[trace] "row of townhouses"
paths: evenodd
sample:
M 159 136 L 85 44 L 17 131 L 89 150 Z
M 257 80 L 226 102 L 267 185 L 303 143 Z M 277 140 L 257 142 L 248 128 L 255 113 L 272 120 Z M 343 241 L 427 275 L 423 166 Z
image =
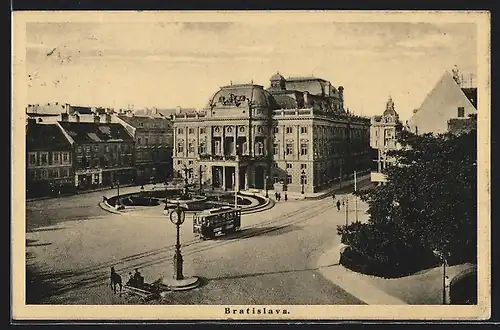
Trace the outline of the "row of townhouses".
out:
M 85 189 L 135 183 L 140 184 L 153 181 L 163 182 L 172 174 L 172 125 L 170 119 L 161 115 L 145 114 L 138 116 L 129 112 L 115 113 L 91 111 L 85 107 L 75 107 L 65 104 L 62 113 L 34 111 L 30 108 L 26 128 L 26 191 L 28 197 L 62 193 Z

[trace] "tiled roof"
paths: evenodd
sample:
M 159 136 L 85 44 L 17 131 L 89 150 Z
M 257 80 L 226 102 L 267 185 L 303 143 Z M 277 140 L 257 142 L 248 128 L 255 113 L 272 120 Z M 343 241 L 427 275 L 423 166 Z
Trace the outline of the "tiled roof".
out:
M 117 117 L 119 118 L 135 128 L 159 128 L 168 129 L 172 127 L 171 123 L 168 119 L 162 118 L 154 118 L 147 116 L 125 116 L 121 115 Z M 152 126 L 156 124 L 156 127 Z
M 35 150 L 66 150 L 71 149 L 71 144 L 60 129 L 56 124 L 34 124 L 29 123 L 27 128 L 26 139 L 26 151 Z
M 59 122 L 67 134 L 78 144 L 84 143 L 107 142 L 133 141 L 133 139 L 121 124 L 111 123 L 98 123 L 76 122 Z

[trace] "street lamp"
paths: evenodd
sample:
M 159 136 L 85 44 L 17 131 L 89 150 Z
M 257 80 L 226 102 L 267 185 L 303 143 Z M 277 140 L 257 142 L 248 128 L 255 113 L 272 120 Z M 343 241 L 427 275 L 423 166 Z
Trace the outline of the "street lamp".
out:
M 120 183 L 118 179 L 116 180 L 117 188 L 117 197 L 115 205 L 118 206 L 119 206 L 120 196 L 120 185 L 119 187 Z
M 173 259 L 174 265 L 175 279 L 179 281 L 184 279 L 183 272 L 183 259 L 181 254 L 180 235 L 180 227 L 183 223 L 185 219 L 185 213 L 181 208 L 179 202 L 177 202 L 176 209 L 170 213 L 170 220 L 176 227 L 176 238 L 175 253 Z
M 301 194 L 304 194 L 304 186 L 305 176 L 305 172 L 306 171 L 302 170 L 301 175 Z
M 266 173 L 265 178 L 265 194 L 266 192 L 265 197 L 268 198 L 269 198 L 268 191 L 268 179 L 269 177 Z

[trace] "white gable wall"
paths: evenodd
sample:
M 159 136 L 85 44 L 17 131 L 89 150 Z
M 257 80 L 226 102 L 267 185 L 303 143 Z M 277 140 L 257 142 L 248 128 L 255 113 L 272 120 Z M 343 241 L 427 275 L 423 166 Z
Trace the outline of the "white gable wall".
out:
M 419 109 L 408 122 L 412 132 L 416 132 L 416 128 L 418 128 L 418 134 L 431 133 L 445 133 L 448 128 L 448 120 L 452 118 L 458 118 L 458 107 L 464 107 L 464 118 L 468 118 L 469 114 L 477 114 L 477 111 L 465 95 L 458 84 L 454 81 L 452 76 L 449 72 L 445 72 L 441 79 L 427 96 Z

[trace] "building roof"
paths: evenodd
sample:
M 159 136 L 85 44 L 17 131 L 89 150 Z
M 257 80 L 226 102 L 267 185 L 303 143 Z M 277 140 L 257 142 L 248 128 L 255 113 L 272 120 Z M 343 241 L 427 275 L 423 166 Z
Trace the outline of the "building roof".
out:
M 236 84 L 234 85 L 224 86 L 210 98 L 208 107 L 217 106 L 245 106 L 250 102 L 251 105 L 255 107 L 263 107 L 277 110 L 278 106 L 271 93 L 264 89 L 263 86 L 254 84 Z
M 477 88 L 462 88 L 462 90 L 466 96 L 475 108 L 477 109 Z
M 71 145 L 69 141 L 65 136 L 59 127 L 55 124 L 38 124 L 29 122 L 27 126 L 26 141 L 26 151 L 35 150 L 66 150 L 71 149 Z
M 113 123 L 99 123 L 77 122 L 58 122 L 59 124 L 72 139 L 78 144 L 85 143 L 108 142 L 132 142 L 133 138 L 128 133 L 126 129 L 121 124 Z
M 446 71 L 434 87 L 429 93 L 424 100 L 418 111 L 414 112 L 408 123 L 412 132 L 418 132 L 419 134 L 428 133 L 445 133 L 448 129 L 448 120 L 458 117 L 458 107 L 463 108 L 465 118 L 472 114 L 476 114 L 477 110 L 460 87 L 455 81 L 450 73 Z
M 150 129 L 154 128 L 161 129 L 168 129 L 172 128 L 171 122 L 167 119 L 162 117 L 155 118 L 148 116 L 128 116 L 120 115 L 117 117 L 130 125 L 135 128 L 146 128 Z
M 286 90 L 294 90 L 302 92 L 307 92 L 313 95 L 323 95 L 325 91 L 325 87 L 331 84 L 323 79 L 314 77 L 290 77 L 286 79 Z M 327 91 L 328 94 L 330 91 Z
M 91 107 L 81 106 L 75 106 L 71 105 L 71 111 L 80 114 L 93 114 L 92 109 Z

